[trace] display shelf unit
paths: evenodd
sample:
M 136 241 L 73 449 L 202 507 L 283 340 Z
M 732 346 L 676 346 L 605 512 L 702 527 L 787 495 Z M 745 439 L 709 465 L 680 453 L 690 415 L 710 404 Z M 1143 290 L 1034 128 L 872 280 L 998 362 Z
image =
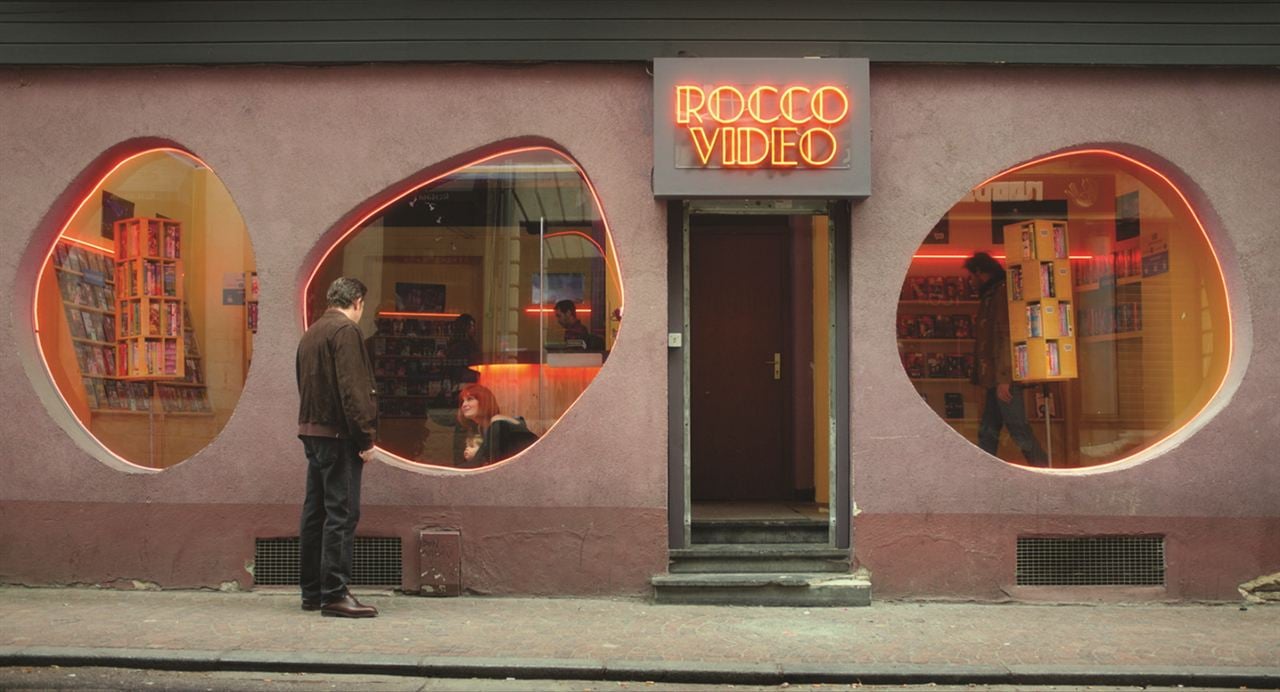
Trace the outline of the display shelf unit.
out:
M 1138 276 L 1128 276 L 1117 279 L 1112 273 L 1097 283 L 1077 284 L 1075 289 L 1078 297 L 1077 318 L 1079 336 L 1082 342 L 1095 342 L 1140 337 L 1143 327 L 1143 303 L 1142 278 Z M 1120 253 L 1111 253 L 1111 258 Z
M 460 372 L 467 369 L 468 363 L 447 357 L 452 317 L 379 317 L 375 321 L 376 333 L 369 338 L 369 350 L 374 369 L 380 418 L 425 418 L 432 409 L 456 408 L 455 394 L 461 381 Z
M 117 345 L 116 349 L 118 377 L 130 381 L 181 380 L 184 376 L 184 342 L 183 268 L 181 255 L 182 223 L 176 220 L 156 218 L 131 218 L 114 222 L 116 244 L 115 269 Z
M 1151 434 L 1174 421 L 1184 420 L 1199 408 L 1208 353 L 1226 345 L 1215 341 L 1204 311 L 1214 292 L 1207 291 L 1196 255 L 1202 250 L 1188 237 L 1153 219 L 1143 224 L 1139 237 L 1113 242 L 1106 236 L 1091 239 L 1106 252 L 1099 252 L 1090 262 L 1076 265 L 1096 276 L 1082 276 L 1077 288 L 1082 363 L 1092 372 L 1106 373 L 1113 386 L 1106 390 L 1085 393 L 1086 410 L 1110 410 L 1116 421 L 1105 423 L 1106 428 L 1125 429 L 1134 434 Z M 1094 430 L 1105 424 L 1091 421 Z
M 1069 252 L 1068 222 L 1064 220 L 1033 219 L 1006 225 L 1004 231 L 1007 266 L 1007 289 L 1012 367 L 1015 382 L 1039 385 L 1028 392 L 1025 403 L 1030 421 L 1044 426 L 1044 437 L 1041 442 L 1047 452 L 1050 466 L 1069 464 L 1077 433 L 1065 413 L 1076 406 L 1073 389 L 1067 386 L 1078 377 L 1077 320 L 1072 261 Z M 1062 434 L 1053 434 L 1056 427 Z
M 1084 415 L 1082 422 L 1094 439 L 1103 439 L 1105 444 L 1120 444 L 1106 433 L 1114 429 L 1144 429 L 1149 399 L 1158 399 L 1167 391 L 1172 378 L 1152 374 L 1151 365 L 1165 361 L 1161 339 L 1148 339 L 1145 313 L 1153 311 L 1160 301 L 1151 299 L 1157 294 L 1145 286 L 1142 271 L 1141 237 L 1117 242 L 1108 234 L 1096 234 L 1085 242 L 1100 249 L 1091 258 L 1075 262 L 1080 367 L 1112 384 L 1105 388 L 1092 388 L 1081 392 L 1082 411 L 1109 411 L 1106 418 Z
M 1138 339 L 1142 338 L 1142 332 L 1132 331 L 1134 332 L 1123 332 L 1102 334 L 1081 336 L 1079 339 L 1080 343 L 1085 344 L 1102 343 Z
M 1026 383 L 1062 381 L 1077 378 L 1077 362 L 1075 316 L 1073 311 L 1072 274 L 1068 250 L 1068 230 L 1066 221 L 1036 219 L 1004 226 L 1007 259 L 1009 316 L 1014 381 Z
M 200 351 L 189 307 L 184 301 L 183 308 L 183 377 L 181 381 L 166 381 L 155 384 L 156 394 L 161 410 L 170 415 L 189 414 L 210 415 L 212 411 L 206 381 L 204 377 L 203 357 Z
M 958 272 L 945 275 L 909 275 L 905 281 L 900 295 L 896 334 L 900 357 L 910 380 L 925 401 L 938 415 L 952 425 L 969 425 L 978 410 L 981 391 L 969 381 L 973 366 L 973 327 L 979 301 L 972 286 Z M 976 440 L 976 428 L 963 431 L 966 436 Z
M 87 408 L 93 413 L 146 413 L 150 407 L 150 390 L 146 383 L 123 382 L 117 375 L 114 258 L 110 252 L 62 239 L 55 247 L 53 263 L 69 337 L 73 349 Z
M 249 332 L 254 334 L 258 331 L 259 311 L 259 285 L 258 274 L 256 271 L 246 272 L 245 285 L 246 292 L 245 299 L 246 327 Z

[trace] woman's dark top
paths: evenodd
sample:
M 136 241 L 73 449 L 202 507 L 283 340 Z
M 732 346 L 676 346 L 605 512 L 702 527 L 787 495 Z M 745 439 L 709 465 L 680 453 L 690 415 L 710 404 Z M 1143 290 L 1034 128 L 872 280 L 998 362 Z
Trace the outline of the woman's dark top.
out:
M 487 465 L 511 457 L 532 445 L 539 437 L 528 428 L 523 416 L 511 419 L 504 416 L 493 420 L 485 434 L 482 442 L 474 457 L 469 461 L 464 461 L 461 465 L 465 467 L 477 467 Z

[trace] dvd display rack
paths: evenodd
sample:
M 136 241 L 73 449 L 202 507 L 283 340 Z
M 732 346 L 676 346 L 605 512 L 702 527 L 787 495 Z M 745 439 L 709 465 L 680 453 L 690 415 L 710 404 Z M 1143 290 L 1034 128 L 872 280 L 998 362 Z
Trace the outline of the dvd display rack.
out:
M 117 342 L 116 351 L 118 377 L 131 381 L 183 380 L 185 371 L 184 338 L 187 331 L 184 327 L 182 243 L 182 223 L 176 220 L 157 218 L 131 218 L 114 222 L 116 245 L 115 281 Z
M 199 349 L 189 309 L 184 302 L 183 309 L 183 366 L 184 374 L 182 380 L 156 382 L 155 387 L 161 410 L 168 414 L 207 413 L 212 412 L 208 394 L 208 389 L 203 373 L 203 358 Z
M 258 331 L 259 311 L 259 284 L 258 273 L 255 271 L 246 272 L 245 290 L 246 289 L 245 303 L 246 313 L 246 327 L 249 332 L 254 334 Z
M 427 416 L 431 409 L 456 408 L 455 395 L 460 385 L 471 380 L 467 360 L 448 357 L 452 319 L 417 317 L 380 317 L 376 319 L 376 333 L 368 339 L 378 394 L 379 412 L 382 418 L 419 418 Z
M 62 239 L 55 247 L 53 263 L 70 338 L 74 350 L 88 409 L 92 411 L 148 411 L 150 404 L 150 389 L 146 383 L 122 381 L 117 375 L 114 261 L 109 251 Z
M 1076 324 L 1072 306 L 1072 285 L 1067 222 L 1059 220 L 1036 219 L 1004 226 L 1008 270 L 1008 295 L 1010 334 L 1014 380 L 1025 383 L 1062 381 L 1077 378 Z
M 946 275 L 909 275 L 904 282 L 900 295 L 896 334 L 901 361 L 906 373 L 926 403 L 939 415 L 955 425 L 974 425 L 977 421 L 975 413 L 980 396 L 970 379 L 974 364 L 974 320 L 979 300 L 975 287 L 953 269 Z

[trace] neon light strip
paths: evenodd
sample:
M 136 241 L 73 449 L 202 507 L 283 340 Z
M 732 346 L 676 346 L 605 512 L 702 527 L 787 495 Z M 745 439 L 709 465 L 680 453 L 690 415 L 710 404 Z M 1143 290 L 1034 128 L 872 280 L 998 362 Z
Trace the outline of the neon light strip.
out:
M 1030 167 L 1068 157 L 1089 154 L 1094 154 L 1116 158 L 1149 172 L 1163 182 L 1173 191 L 1186 209 L 1204 238 L 1208 240 L 1208 233 L 1202 221 L 1192 205 L 1180 188 L 1169 178 L 1158 170 L 1131 157 L 1112 150 L 1102 149 L 1082 149 L 1050 155 L 1021 164 L 989 178 L 976 186 L 975 190 L 997 179 L 1026 169 Z M 1230 372 L 1234 351 L 1234 332 L 1230 301 L 1227 300 L 1226 328 L 1227 332 L 1227 361 L 1224 375 L 1215 390 L 1198 412 L 1189 418 L 1187 423 L 1145 448 L 1150 449 L 1160 446 L 1172 438 L 1202 415 L 1220 394 Z M 1221 260 L 1211 242 L 1207 242 L 1217 270 L 1217 277 L 1224 277 Z M 1226 286 L 1224 281 L 1223 291 L 1226 296 Z
M 962 260 L 967 259 L 973 255 L 970 254 L 915 254 L 912 259 L 927 260 L 935 260 L 950 259 Z M 1069 255 L 1067 259 L 1074 260 L 1090 260 L 1094 259 L 1094 255 Z M 1006 255 L 1000 254 L 993 254 L 992 257 L 996 259 L 1006 259 Z
M 403 193 L 378 206 L 363 216 L 337 238 L 322 255 L 301 288 L 301 293 L 298 304 L 303 306 L 302 314 L 304 330 L 308 319 L 306 297 L 310 286 L 329 256 L 350 236 L 362 228 L 370 219 L 416 190 L 423 188 L 473 167 L 487 163 L 501 157 L 540 151 L 550 152 L 572 165 L 591 194 L 605 229 L 605 237 L 608 248 L 606 259 L 612 261 L 618 272 L 619 306 L 625 306 L 624 290 L 621 279 L 621 268 L 612 239 L 612 233 L 603 204 L 595 187 L 580 165 L 565 153 L 551 147 L 539 145 L 500 151 L 467 164 L 456 167 L 406 189 Z M 524 451 L 499 462 L 475 469 L 451 469 L 465 473 L 472 473 L 492 469 L 506 464 L 520 457 Z M 422 462 L 408 460 L 385 449 L 379 448 L 381 452 L 411 467 L 425 466 Z M 559 421 L 557 419 L 543 435 L 549 434 Z M 576 398 L 568 408 L 576 404 Z
M 377 313 L 376 317 L 398 317 L 421 318 L 456 318 L 461 316 L 461 313 L 431 312 L 400 312 L 384 311 Z
M 543 239 L 547 239 L 569 235 L 574 235 L 582 237 L 589 242 L 595 247 L 602 257 L 605 255 L 605 251 L 596 240 L 584 232 L 575 230 L 573 231 L 563 231 L 546 234 Z
M 115 164 L 90 187 L 90 191 L 79 203 L 68 217 L 45 256 L 37 274 L 37 281 L 32 307 L 33 326 L 37 342 L 37 350 L 57 394 L 82 430 L 102 449 L 113 457 L 126 465 L 156 473 L 159 469 L 140 465 L 118 455 L 97 437 L 79 417 L 54 379 L 51 366 L 45 355 L 45 346 L 39 323 L 39 303 L 43 280 L 47 268 L 52 266 L 52 258 L 58 242 L 64 241 L 81 244 L 114 254 L 111 250 L 99 247 L 81 240 L 65 236 L 72 223 L 91 200 L 96 199 L 96 193 L 119 169 L 135 159 L 155 153 L 168 153 L 189 158 L 212 172 L 211 166 L 193 154 L 184 150 L 171 147 L 157 147 L 144 150 L 125 157 Z
M 114 255 L 114 250 L 106 247 L 97 245 L 93 243 L 79 239 L 67 237 L 59 238 L 59 241 L 90 248 L 109 255 Z
M 524 370 L 540 368 L 541 364 L 531 363 L 490 363 L 486 364 L 477 364 L 470 367 L 482 373 L 490 371 L 497 372 L 504 372 Z
M 525 308 L 525 313 L 530 314 L 544 314 L 556 312 L 553 307 L 544 307 L 533 306 Z M 588 306 L 579 306 L 575 308 L 575 312 L 580 315 L 591 315 L 591 308 Z

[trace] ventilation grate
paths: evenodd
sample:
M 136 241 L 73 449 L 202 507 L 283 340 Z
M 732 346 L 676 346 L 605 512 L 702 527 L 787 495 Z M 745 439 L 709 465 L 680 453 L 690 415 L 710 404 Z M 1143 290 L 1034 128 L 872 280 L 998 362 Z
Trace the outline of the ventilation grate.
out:
M 402 546 L 400 538 L 373 537 L 358 537 L 354 539 L 352 586 L 375 586 L 398 587 L 402 584 Z M 300 577 L 299 540 L 296 536 L 288 538 L 256 539 L 255 554 L 254 585 L 259 586 L 298 586 Z
M 1017 537 L 1016 585 L 1023 586 L 1163 586 L 1165 578 L 1164 536 L 1088 536 L 1084 537 Z

